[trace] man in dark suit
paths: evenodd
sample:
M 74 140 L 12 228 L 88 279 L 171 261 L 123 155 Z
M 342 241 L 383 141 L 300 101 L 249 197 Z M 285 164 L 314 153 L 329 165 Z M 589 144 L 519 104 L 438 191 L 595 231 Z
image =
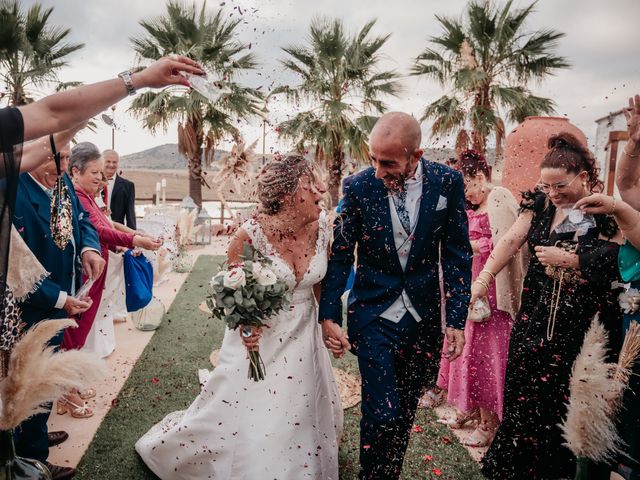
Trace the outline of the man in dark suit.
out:
M 424 386 L 435 383 L 442 341 L 439 277 L 439 263 L 443 268 L 446 299 L 446 333 L 450 347 L 445 354 L 453 360 L 462 352 L 470 286 L 472 252 L 469 240 L 462 174 L 447 167 L 422 158 L 420 126 L 414 117 L 394 111 L 381 117 L 371 132 L 370 149 L 373 167 L 349 177 L 344 188 L 341 214 L 334 227 L 334 243 L 327 273 L 323 281 L 319 314 L 326 346 L 337 357 L 349 348 L 357 355 L 362 381 L 362 409 L 360 459 L 360 479 L 373 480 L 396 479 L 400 476 L 405 452 L 418 401 Z M 356 247 L 358 262 L 355 281 L 348 299 L 348 337 L 341 328 L 342 306 L 340 301 L 354 258 Z
M 31 172 L 20 174 L 14 218 L 14 225 L 32 252 L 50 274 L 20 306 L 23 320 L 28 327 L 45 320 L 72 317 L 87 310 L 91 306 L 90 299 L 75 299 L 74 295 L 81 285 L 83 269 L 97 279 L 106 265 L 100 254 L 99 238 L 79 200 L 66 173 L 61 174 L 71 196 L 73 235 L 63 250 L 53 242 L 50 226 L 51 189 L 56 185 L 57 172 L 54 160 L 50 160 Z M 47 464 L 55 480 L 70 478 L 76 472 L 72 468 L 52 465 L 47 462 L 50 443 L 56 443 L 56 438 L 49 439 L 47 424 L 49 412 L 34 416 L 21 424 L 16 430 L 14 436 L 17 455 L 39 460 Z M 61 151 L 61 169 L 65 172 L 68 166 L 69 150 L 67 145 Z M 55 346 L 61 345 L 62 332 L 50 342 Z M 51 432 L 57 434 L 66 438 L 66 432 Z
M 104 164 L 104 168 L 103 172 L 109 183 L 103 196 L 106 205 L 111 212 L 111 219 L 116 222 L 124 224 L 132 229 L 136 230 L 135 201 L 135 187 L 134 183 L 118 175 L 119 167 L 119 154 L 113 150 L 106 150 L 102 153 Z

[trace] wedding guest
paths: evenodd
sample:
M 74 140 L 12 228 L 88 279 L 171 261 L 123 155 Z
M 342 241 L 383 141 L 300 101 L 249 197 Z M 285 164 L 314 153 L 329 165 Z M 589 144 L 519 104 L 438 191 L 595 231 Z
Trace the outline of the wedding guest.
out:
M 74 295 L 80 287 L 83 267 L 97 277 L 105 265 L 99 254 L 99 242 L 98 237 L 75 193 L 70 180 L 66 174 L 62 174 L 64 184 L 69 193 L 64 205 L 69 208 L 71 218 L 70 231 L 52 233 L 50 221 L 51 203 L 51 191 L 56 185 L 58 175 L 55 161 L 51 160 L 30 172 L 22 174 L 19 179 L 15 211 L 13 223 L 27 245 L 50 274 L 24 302 L 19 304 L 22 311 L 22 318 L 28 327 L 48 319 L 72 317 L 89 309 L 92 303 L 89 298 L 75 298 Z M 68 478 L 74 474 L 74 469 L 47 463 L 49 449 L 48 422 L 50 403 L 46 412 L 35 416 L 22 423 L 14 435 L 16 451 L 18 455 L 39 460 L 46 463 L 54 478 Z M 66 171 L 69 155 L 68 146 L 62 146 L 60 153 L 60 169 Z M 67 233 L 63 249 L 56 244 L 56 235 Z M 84 415 L 83 405 L 72 406 L 71 414 Z M 51 340 L 54 346 L 60 345 L 62 334 Z
M 134 183 L 122 177 L 118 174 L 119 168 L 119 154 L 114 150 L 105 150 L 102 155 L 104 164 L 104 173 L 108 181 L 108 185 L 106 191 L 104 191 L 103 199 L 111 213 L 111 219 L 115 222 L 123 224 L 132 229 L 136 230 L 135 201 L 135 187 Z
M 474 315 L 466 322 L 465 331 L 466 342 L 460 360 L 451 363 L 444 355 L 441 361 L 437 384 L 440 389 L 448 392 L 447 402 L 458 409 L 455 419 L 446 422 L 451 428 L 461 428 L 470 421 L 479 420 L 479 424 L 471 436 L 463 441 L 466 446 L 481 447 L 490 444 L 502 418 L 505 371 L 513 319 L 518 312 L 523 278 L 523 256 L 518 250 L 511 258 L 508 264 L 496 276 L 496 285 L 491 287 L 488 292 L 489 316 L 483 320 Z M 492 185 L 489 167 L 483 155 L 470 149 L 461 154 L 454 168 L 463 174 L 465 185 L 465 197 L 470 208 L 467 212 L 469 220 L 469 235 L 473 253 L 472 277 L 474 281 L 482 270 L 493 248 L 516 221 L 518 204 L 512 194 L 505 188 Z M 443 350 L 447 351 L 448 343 L 445 337 Z
M 619 298 L 624 314 L 623 321 L 623 333 L 624 335 L 633 321 L 640 322 L 640 211 L 640 130 L 640 94 L 629 99 L 629 107 L 624 110 L 628 127 L 628 141 L 623 150 L 616 172 L 616 182 L 622 201 L 598 193 L 580 201 L 575 205 L 587 213 L 594 214 L 611 212 L 628 243 L 620 248 L 618 263 L 623 282 L 629 282 L 629 287 Z M 640 362 L 636 361 L 632 369 L 628 387 L 623 396 L 622 407 L 618 424 L 618 431 L 625 444 L 625 456 L 619 460 L 618 472 L 629 480 L 640 480 L 640 403 Z
M 486 296 L 494 277 L 500 273 L 516 251 L 527 242 L 532 255 L 525 279 L 520 309 L 513 327 L 508 358 L 502 423 L 483 461 L 482 472 L 489 479 L 550 479 L 574 477 L 575 458 L 565 446 L 559 426 L 565 414 L 571 369 L 594 315 L 599 312 L 604 324 L 614 331 L 621 319 L 614 309 L 616 293 L 611 290 L 611 283 L 618 278 L 617 265 L 620 231 L 611 217 L 606 215 L 585 216 L 571 207 L 583 198 L 602 189 L 595 160 L 590 152 L 571 134 L 563 133 L 549 138 L 549 149 L 540 165 L 540 182 L 534 192 L 525 193 L 518 219 L 496 246 L 472 286 L 472 303 Z
M 72 148 L 69 168 L 78 197 L 83 206 L 89 214 L 91 222 L 97 230 L 99 237 L 102 257 L 107 265 L 109 249 L 120 247 L 131 248 L 138 247 L 150 250 L 156 250 L 160 247 L 161 243 L 142 235 L 128 232 L 122 232 L 114 228 L 109 220 L 96 203 L 95 197 L 101 187 L 101 179 L 103 167 L 103 162 L 100 151 L 94 144 L 87 142 L 82 142 Z M 97 311 L 99 307 L 105 285 L 105 274 L 93 279 L 93 283 L 89 292 L 89 296 L 93 301 L 91 308 L 84 312 L 79 320 L 77 329 L 67 330 L 62 347 L 68 349 L 81 348 L 84 344 L 87 336 L 91 328 Z

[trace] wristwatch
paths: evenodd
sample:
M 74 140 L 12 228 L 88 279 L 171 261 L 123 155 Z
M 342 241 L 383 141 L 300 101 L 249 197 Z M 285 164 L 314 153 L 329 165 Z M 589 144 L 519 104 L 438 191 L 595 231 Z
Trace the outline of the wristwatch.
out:
M 132 78 L 132 74 L 130 70 L 126 70 L 118 74 L 118 78 L 119 76 L 123 81 L 126 87 L 128 94 L 129 95 L 133 95 L 137 92 L 133 84 Z

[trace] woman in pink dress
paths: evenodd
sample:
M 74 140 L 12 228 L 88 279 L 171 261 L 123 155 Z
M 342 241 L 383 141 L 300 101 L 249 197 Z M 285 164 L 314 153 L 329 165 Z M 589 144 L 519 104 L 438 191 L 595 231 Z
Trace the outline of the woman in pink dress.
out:
M 489 291 L 488 298 L 491 315 L 483 321 L 467 320 L 465 330 L 466 343 L 461 357 L 451 363 L 442 356 L 437 386 L 447 393 L 447 402 L 457 408 L 458 412 L 455 419 L 446 423 L 453 428 L 460 428 L 468 422 L 478 421 L 477 428 L 463 443 L 469 446 L 485 446 L 490 443 L 502 417 L 504 383 L 512 321 L 519 307 L 523 276 L 523 259 L 519 254 L 512 259 L 507 272 L 499 277 Z M 468 202 L 469 234 L 474 254 L 471 277 L 475 279 L 482 270 L 494 246 L 502 235 L 507 231 L 517 218 L 517 204 L 512 194 L 505 188 L 493 186 L 490 182 L 490 168 L 481 154 L 470 150 L 463 153 L 455 168 L 463 173 L 465 182 L 465 196 Z M 445 339 L 444 352 L 448 348 Z

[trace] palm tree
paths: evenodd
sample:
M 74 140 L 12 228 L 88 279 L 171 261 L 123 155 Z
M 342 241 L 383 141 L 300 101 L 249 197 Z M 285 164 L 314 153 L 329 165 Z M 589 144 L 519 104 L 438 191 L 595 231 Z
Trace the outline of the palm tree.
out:
M 237 74 L 257 67 L 252 53 L 242 53 L 247 47 L 236 39 L 236 28 L 242 20 L 229 20 L 222 9 L 211 15 L 206 8 L 206 2 L 198 12 L 195 4 L 185 5 L 169 1 L 166 15 L 152 20 L 146 20 L 139 22 L 147 34 L 132 40 L 135 50 L 141 58 L 153 61 L 165 55 L 180 54 L 196 60 L 218 80 L 217 84 L 226 92 L 216 101 L 212 102 L 194 90 L 184 87 L 169 87 L 157 92 L 151 91 L 138 96 L 132 103 L 131 111 L 143 121 L 143 126 L 153 133 L 160 128 L 166 131 L 171 121 L 178 120 L 178 145 L 180 153 L 187 158 L 190 172 L 189 193 L 199 207 L 202 203 L 202 185 L 209 186 L 202 172 L 203 159 L 208 166 L 212 163 L 217 144 L 228 135 L 235 137 L 240 135 L 235 125 L 238 119 L 247 119 L 260 113 L 260 95 L 257 90 L 244 87 L 233 81 Z
M 66 39 L 70 33 L 70 29 L 54 26 L 48 23 L 53 7 L 45 9 L 37 2 L 24 13 L 18 0 L 0 2 L 0 74 L 7 90 L 9 104 L 14 106 L 23 105 L 32 101 L 30 89 L 42 86 L 49 82 L 57 81 L 57 72 L 68 63 L 68 56 L 83 47 L 83 44 L 66 42 Z
M 443 34 L 430 39 L 432 46 L 428 47 L 418 56 L 412 69 L 413 75 L 425 75 L 436 80 L 444 87 L 450 87 L 451 91 L 426 107 L 422 119 L 433 119 L 432 134 L 437 135 L 458 131 L 456 149 L 465 148 L 469 138 L 465 127 L 470 124 L 473 149 L 485 152 L 488 135 L 494 133 L 496 142 L 496 154 L 500 156 L 505 130 L 505 120 L 499 110 L 506 111 L 506 120 L 519 123 L 527 116 L 549 114 L 554 111 L 554 102 L 549 99 L 533 95 L 526 86 L 532 81 L 540 81 L 557 70 L 570 66 L 566 59 L 553 53 L 558 41 L 565 34 L 549 29 L 543 29 L 531 32 L 525 30 L 525 23 L 534 10 L 535 2 L 526 7 L 518 9 L 512 8 L 512 0 L 507 1 L 500 9 L 489 0 L 477 0 L 469 3 L 466 12 L 467 21 L 441 16 L 436 16 L 443 29 Z
M 353 160 L 364 161 L 369 159 L 367 136 L 376 120 L 375 116 L 385 111 L 385 105 L 380 98 L 386 95 L 396 95 L 399 91 L 396 72 L 379 70 L 380 51 L 390 35 L 370 37 L 370 32 L 375 24 L 375 20 L 369 22 L 354 36 L 346 35 L 341 19 L 316 18 L 311 23 L 308 44 L 282 48 L 291 57 L 281 61 L 284 67 L 302 78 L 302 82 L 295 86 L 278 87 L 273 94 L 285 93 L 290 101 L 306 103 L 310 108 L 297 114 L 292 118 L 278 125 L 280 135 L 295 142 L 298 150 L 303 152 L 310 148 L 315 150 L 316 160 L 325 163 L 329 171 L 329 186 L 332 199 L 336 203 L 347 151 Z

